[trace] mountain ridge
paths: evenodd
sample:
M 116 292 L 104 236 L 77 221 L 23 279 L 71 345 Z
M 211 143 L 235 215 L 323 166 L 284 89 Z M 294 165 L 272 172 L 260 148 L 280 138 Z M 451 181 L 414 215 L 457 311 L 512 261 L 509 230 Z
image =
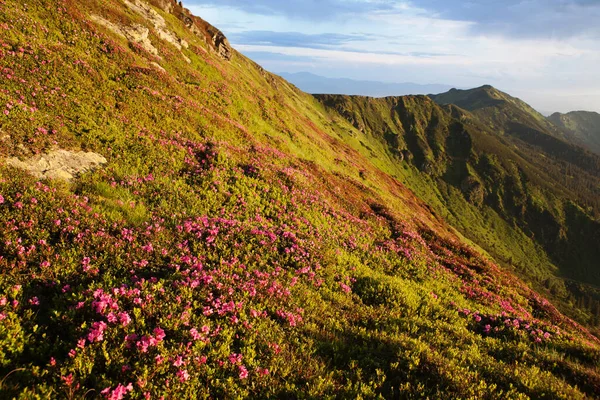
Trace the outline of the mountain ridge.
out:
M 548 120 L 567 132 L 569 140 L 576 144 L 589 149 L 597 154 L 600 154 L 600 116 L 597 112 L 583 111 L 573 111 L 565 114 L 555 113 L 548 117 Z

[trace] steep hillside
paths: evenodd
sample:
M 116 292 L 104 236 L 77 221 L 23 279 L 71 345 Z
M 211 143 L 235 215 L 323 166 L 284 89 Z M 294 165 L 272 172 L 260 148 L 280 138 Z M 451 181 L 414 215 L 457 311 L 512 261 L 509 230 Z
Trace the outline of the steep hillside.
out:
M 567 133 L 567 139 L 573 143 L 589 149 L 597 154 L 600 154 L 600 114 L 594 112 L 576 111 L 565 114 L 555 113 L 547 119 L 563 130 Z
M 555 163 L 574 165 L 593 176 L 597 176 L 600 169 L 600 163 L 599 158 L 575 144 L 571 144 L 565 132 L 549 121 L 545 117 L 521 100 L 513 97 L 490 86 L 488 85 L 479 88 L 468 90 L 458 90 L 454 89 L 446 93 L 429 96 L 440 105 L 452 104 L 471 112 L 482 125 L 493 133 L 504 136 L 514 145 L 520 148 L 524 147 L 530 149 L 529 157 L 535 157 L 534 153 L 539 152 L 550 155 Z M 546 162 L 546 158 L 538 160 L 538 164 L 543 166 Z
M 466 90 L 453 89 L 445 93 L 430 96 L 433 100 L 442 105 L 453 104 L 459 107 L 474 113 L 492 129 L 501 134 L 509 134 L 514 127 L 512 126 L 517 122 L 529 128 L 541 131 L 548 131 L 558 136 L 562 136 L 562 132 L 556 130 L 554 126 L 547 121 L 545 117 L 521 100 L 513 97 L 489 85 L 485 85 L 478 88 Z
M 522 144 L 518 146 L 490 129 L 475 116 L 454 106 L 442 107 L 426 97 L 414 96 L 377 99 L 362 97 L 319 95 L 318 99 L 331 110 L 349 122 L 360 132 L 355 141 L 355 147 L 373 160 L 380 160 L 385 153 L 388 157 L 380 168 L 398 177 L 430 204 L 435 210 L 466 236 L 507 265 L 514 266 L 524 277 L 552 291 L 565 311 L 593 324 L 598 323 L 598 291 L 594 288 L 600 285 L 599 251 L 600 225 L 598 219 L 600 172 L 594 169 L 589 171 Z M 586 315 L 580 313 L 581 300 L 586 297 Z
M 541 295 L 483 255 L 402 183 L 386 165 L 396 163 L 404 147 L 398 134 L 386 140 L 355 143 L 365 136 L 337 113 L 232 50 L 223 34 L 171 0 L 0 0 L 0 393 L 3 398 L 592 398 L 600 392 L 600 341 L 587 330 L 563 315 Z M 420 168 L 441 172 L 439 159 L 448 153 L 458 161 L 467 157 L 458 124 L 453 129 L 450 144 L 437 144 L 445 128 L 426 131 L 421 114 L 394 123 L 415 128 L 408 145 L 419 155 Z M 404 107 L 423 106 L 422 114 L 433 121 L 455 124 L 455 118 L 426 98 L 405 98 Z M 397 153 L 387 149 L 397 135 Z

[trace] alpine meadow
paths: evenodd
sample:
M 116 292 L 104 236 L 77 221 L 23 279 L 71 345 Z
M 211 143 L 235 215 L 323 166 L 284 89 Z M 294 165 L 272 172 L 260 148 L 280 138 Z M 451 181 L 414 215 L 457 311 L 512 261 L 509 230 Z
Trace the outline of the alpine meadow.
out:
M 222 32 L 174 0 L 0 0 L 0 398 L 7 399 L 586 399 L 600 398 L 600 117 L 592 111 L 544 116 L 525 102 L 489 85 L 437 94 L 382 97 L 306 93 L 238 52 Z

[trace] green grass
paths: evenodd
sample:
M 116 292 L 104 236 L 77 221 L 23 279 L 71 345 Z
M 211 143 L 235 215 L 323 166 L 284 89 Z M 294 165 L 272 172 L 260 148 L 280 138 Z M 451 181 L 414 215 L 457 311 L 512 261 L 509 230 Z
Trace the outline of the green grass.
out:
M 190 43 L 188 65 L 175 48 L 150 34 L 163 59 L 156 59 L 89 20 L 90 12 L 121 24 L 146 23 L 117 0 L 92 2 L 32 0 L 25 5 L 13 0 L 0 2 L 0 41 L 3 82 L 0 104 L 16 103 L 7 115 L 0 114 L 0 129 L 10 134 L 10 143 L 2 142 L 1 155 L 25 157 L 57 147 L 99 152 L 109 164 L 70 183 L 37 180 L 20 171 L 0 166 L 0 393 L 7 398 L 161 397 L 172 398 L 583 398 L 596 396 L 600 386 L 598 341 L 508 271 L 497 266 L 477 250 L 501 242 L 501 254 L 523 237 L 490 207 L 484 212 L 465 202 L 455 187 L 407 160 L 401 162 L 385 138 L 388 131 L 373 131 L 380 120 L 399 128 L 412 119 L 413 129 L 398 135 L 395 151 L 420 145 L 432 172 L 442 172 L 447 148 L 444 132 L 451 116 L 423 97 L 403 99 L 404 120 L 383 115 L 388 103 L 369 113 L 363 100 L 359 114 L 372 126 L 362 134 L 341 117 L 239 54 L 224 62 L 174 17 L 165 15 L 171 29 Z M 449 223 L 461 227 L 476 246 L 470 247 Z M 160 62 L 167 75 L 150 67 L 150 61 Z

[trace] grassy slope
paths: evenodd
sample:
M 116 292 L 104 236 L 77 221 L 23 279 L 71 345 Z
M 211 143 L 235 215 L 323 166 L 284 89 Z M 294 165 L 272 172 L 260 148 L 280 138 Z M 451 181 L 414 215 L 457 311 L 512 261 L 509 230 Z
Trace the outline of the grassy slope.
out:
M 532 128 L 544 131 L 549 132 L 558 137 L 564 137 L 563 132 L 558 130 L 546 120 L 546 118 L 526 103 L 519 99 L 511 96 L 488 85 L 479 88 L 464 90 L 453 89 L 445 93 L 430 96 L 436 102 L 443 105 L 452 104 L 462 108 L 476 113 L 483 120 L 488 123 L 490 128 L 501 133 L 508 133 L 506 125 L 509 120 L 516 120 Z
M 586 147 L 597 154 L 600 154 L 600 115 L 594 112 L 577 111 L 564 114 L 556 113 L 547 118 L 548 120 L 568 133 L 567 138 L 576 144 Z
M 0 120 L 3 155 L 25 156 L 57 147 L 96 151 L 108 157 L 109 165 L 68 185 L 57 181 L 39 182 L 14 169 L 0 168 L 0 391 L 5 397 L 40 398 L 96 396 L 161 397 L 398 397 L 581 398 L 596 395 L 600 386 L 598 341 L 522 283 L 461 244 L 450 228 L 396 178 L 422 179 L 413 169 L 402 175 L 386 167 L 394 160 L 377 140 L 369 150 L 343 119 L 333 117 L 317 102 L 235 52 L 230 62 L 220 59 L 173 16 L 160 11 L 173 31 L 190 43 L 187 63 L 178 50 L 151 32 L 150 39 L 159 50 L 160 60 L 90 20 L 91 13 L 119 24 L 150 24 L 118 0 L 95 2 L 1 1 L 0 21 L 1 104 L 7 104 Z M 166 74 L 150 65 L 159 62 Z
M 560 301 L 564 310 L 593 325 L 596 321 L 597 304 L 593 301 L 582 314 L 577 298 L 582 296 L 581 286 L 573 284 L 572 278 L 588 287 L 590 294 L 594 294 L 593 285 L 598 285 L 597 252 L 596 245 L 600 227 L 591 215 L 572 205 L 573 201 L 585 202 L 585 196 L 579 197 L 571 185 L 555 178 L 561 174 L 555 168 L 550 155 L 530 150 L 523 146 L 513 148 L 513 143 L 495 134 L 471 114 L 456 108 L 441 108 L 425 97 L 412 97 L 373 99 L 362 97 L 321 95 L 316 97 L 332 111 L 333 118 L 350 122 L 356 129 L 354 136 L 345 139 L 366 156 L 376 160 L 380 168 L 402 180 L 451 224 L 505 265 L 513 267 L 537 287 L 547 286 Z M 598 179 L 590 174 L 591 187 Z M 565 284 L 572 289 L 567 292 Z

